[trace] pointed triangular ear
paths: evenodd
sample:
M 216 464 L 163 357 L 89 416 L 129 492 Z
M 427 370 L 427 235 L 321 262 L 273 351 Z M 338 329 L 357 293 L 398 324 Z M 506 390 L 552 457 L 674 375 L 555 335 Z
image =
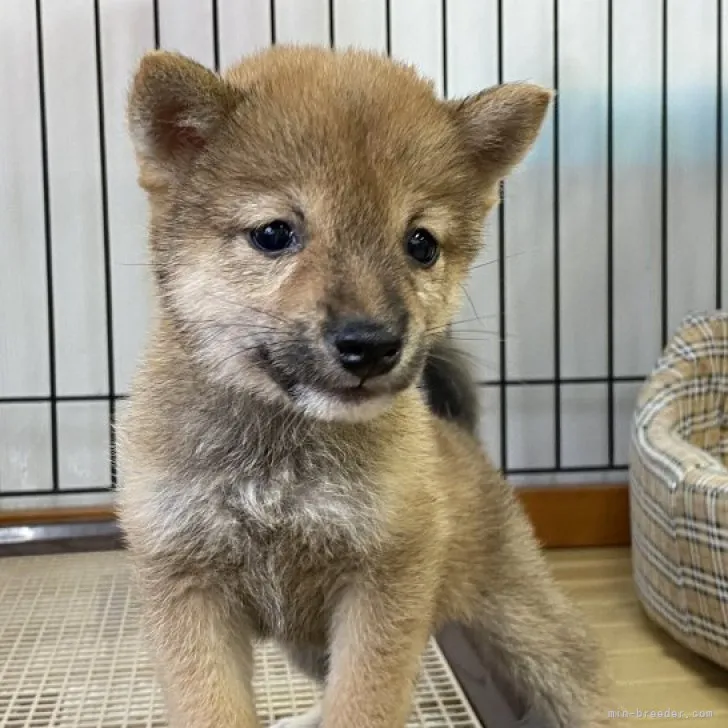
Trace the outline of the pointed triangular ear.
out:
M 241 100 L 241 93 L 231 87 L 217 75 L 200 64 L 176 53 L 153 51 L 143 57 L 133 81 L 128 103 L 128 123 L 132 139 L 142 171 L 142 184 L 165 184 L 180 166 L 190 161 L 202 150 L 210 138 Z
M 450 109 L 460 128 L 466 145 L 476 163 L 488 180 L 494 182 L 506 176 L 510 170 L 522 160 L 535 141 L 541 128 L 549 104 L 554 95 L 552 91 L 533 84 L 512 83 L 494 87 L 464 99 L 448 102 Z

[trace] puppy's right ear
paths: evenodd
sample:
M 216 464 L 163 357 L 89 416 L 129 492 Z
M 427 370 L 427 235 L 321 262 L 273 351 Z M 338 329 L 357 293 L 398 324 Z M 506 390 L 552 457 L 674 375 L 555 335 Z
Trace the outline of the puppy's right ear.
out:
M 179 169 L 194 159 L 204 148 L 212 136 L 241 100 L 241 94 L 214 73 L 198 63 L 176 53 L 153 51 L 143 57 L 133 81 L 128 103 L 128 125 L 141 169 L 143 186 L 166 185 Z
M 519 163 L 533 145 L 542 126 L 547 109 L 554 95 L 552 91 L 536 85 L 524 83 L 508 83 L 487 89 L 478 94 L 459 100 L 447 102 L 449 109 L 453 114 L 469 152 L 487 181 L 492 183 L 505 177 L 515 165 Z

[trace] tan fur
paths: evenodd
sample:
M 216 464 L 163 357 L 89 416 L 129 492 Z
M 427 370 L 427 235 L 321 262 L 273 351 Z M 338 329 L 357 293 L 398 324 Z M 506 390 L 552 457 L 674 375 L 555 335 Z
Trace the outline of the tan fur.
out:
M 411 69 L 363 52 L 278 48 L 248 59 L 221 78 L 180 56 L 156 52 L 144 58 L 132 88 L 128 117 L 151 210 L 150 251 L 157 282 L 158 319 L 134 386 L 130 408 L 120 427 L 121 517 L 137 572 L 147 628 L 165 687 L 172 728 L 253 728 L 258 725 L 251 695 L 251 643 L 258 637 L 273 638 L 312 674 L 327 681 L 320 722 L 326 728 L 403 728 L 421 653 L 434 630 L 453 619 L 465 625 L 477 646 L 493 651 L 522 698 L 558 728 L 593 726 L 602 720 L 600 663 L 597 648 L 574 610 L 553 583 L 528 524 L 510 488 L 492 467 L 475 438 L 456 424 L 433 416 L 417 385 L 428 352 L 458 308 L 460 286 L 480 244 L 483 219 L 497 199 L 497 182 L 526 154 L 540 127 L 551 94 L 529 85 L 505 86 L 459 102 L 441 102 Z M 321 328 L 332 313 L 389 320 L 405 312 L 409 324 L 402 360 L 389 375 L 366 381 L 366 399 L 346 404 L 331 392 L 347 383 L 321 344 Z M 305 244 L 297 254 L 268 259 L 246 242 L 249 229 L 282 218 L 299 229 Z M 441 240 L 442 256 L 430 270 L 415 269 L 404 253 L 404 235 L 410 227 L 427 227 Z M 261 349 L 293 379 L 284 387 L 261 362 Z

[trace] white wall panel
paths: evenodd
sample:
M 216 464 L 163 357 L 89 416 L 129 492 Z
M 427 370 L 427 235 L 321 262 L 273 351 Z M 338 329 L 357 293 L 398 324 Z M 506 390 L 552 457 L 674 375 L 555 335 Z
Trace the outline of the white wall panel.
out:
M 299 44 L 311 44 L 328 46 L 330 42 L 330 29 L 329 6 L 327 0 L 274 0 L 276 42 L 282 44 L 294 43 Z
M 507 400 L 508 412 L 506 435 L 507 435 L 507 466 L 513 469 L 524 469 L 553 468 L 555 463 L 554 452 L 554 387 L 540 386 L 509 387 Z
M 360 0 L 334 0 L 334 36 L 336 48 L 357 47 L 382 52 L 386 52 L 387 44 L 386 0 L 371 0 L 367 3 Z
M 559 194 L 560 328 L 561 374 L 565 377 L 604 377 L 607 372 L 607 74 L 607 4 L 601 0 L 561 0 L 559 10 Z
M 528 156 L 506 181 L 504 197 L 505 280 L 500 284 L 505 286 L 506 340 L 506 378 L 511 380 L 549 378 L 554 374 L 554 211 L 555 198 L 553 166 L 554 150 L 554 116 L 550 111 L 541 134 Z M 552 4 L 515 0 L 502 4 L 504 81 L 530 81 L 552 88 L 554 84 L 554 17 Z M 507 390 L 507 466 L 515 468 L 555 467 L 555 444 L 554 421 L 555 391 L 548 387 L 512 387 Z
M 49 366 L 43 178 L 37 39 L 34 4 L 25 0 L 4 0 L 0 25 L 0 93 L 4 111 L 0 120 L 0 247 L 3 262 L 0 271 L 0 394 L 7 396 L 47 395 L 49 391 Z
M 668 183 L 667 222 L 668 228 L 667 283 L 668 335 L 672 334 L 687 311 L 712 309 L 715 304 L 715 243 L 716 188 L 715 184 L 717 47 L 714 40 L 717 30 L 716 0 L 672 0 L 668 3 L 667 34 L 668 60 L 667 75 Z
M 607 182 L 607 77 L 608 71 L 607 4 L 599 0 L 560 0 L 558 17 L 558 63 L 559 163 L 558 204 L 554 212 L 559 215 L 559 322 L 560 376 L 568 378 L 604 377 L 608 371 L 607 348 L 608 299 L 607 284 L 608 231 Z M 607 387 L 600 385 L 572 385 L 562 387 L 560 398 L 560 420 L 562 424 L 560 451 L 561 463 L 568 468 L 608 463 Z
M 116 392 L 127 392 L 144 341 L 149 315 L 149 280 L 146 250 L 146 199 L 137 184 L 137 169 L 125 119 L 129 83 L 142 55 L 154 47 L 154 23 L 152 3 L 147 0 L 106 0 L 100 4 L 101 54 L 103 88 L 104 142 L 107 162 L 108 210 L 112 277 L 113 328 Z
M 438 0 L 392 0 L 391 5 L 391 49 L 393 57 L 416 66 L 421 73 L 432 79 L 439 94 L 443 94 L 445 89 L 445 76 L 443 66 L 444 51 L 442 1 Z
M 213 10 L 213 0 L 165 0 L 158 0 L 160 47 L 185 54 L 210 68 L 214 67 Z
M 59 486 L 61 490 L 85 488 L 98 489 L 107 486 L 110 481 L 110 450 L 109 407 L 107 402 L 60 402 L 58 408 Z
M 549 113 L 543 130 L 533 149 L 519 168 L 512 174 L 505 187 L 506 303 L 508 345 L 507 373 L 512 378 L 552 377 L 554 368 L 554 257 L 553 114 Z M 553 36 L 554 24 L 552 3 L 511 0 L 504 3 L 503 34 L 504 77 L 506 81 L 528 80 L 553 88 L 554 40 Z
M 456 98 L 475 93 L 498 83 L 498 0 L 486 0 L 476 3 L 471 0 L 448 0 L 446 7 L 447 49 L 447 84 L 450 97 Z M 467 42 L 467 38 L 476 36 L 479 40 L 477 43 Z
M 579 384 L 575 385 L 563 385 L 561 389 L 562 419 L 561 448 L 561 465 L 568 468 L 587 467 L 606 464 L 608 460 L 607 386 L 603 384 Z
M 0 404 L 0 493 L 46 491 L 50 490 L 52 482 L 52 459 L 49 404 L 40 403 L 25 403 L 23 404 Z
M 661 150 L 662 0 L 646 0 L 636 3 L 631 0 L 613 0 L 613 132 L 614 316 L 614 372 L 622 376 L 642 375 L 651 368 L 661 344 Z
M 271 0 L 217 0 L 218 4 L 220 62 L 223 69 L 228 66 L 239 61 L 244 55 L 266 48 L 270 45 L 271 37 Z
M 102 191 L 97 80 L 94 34 L 94 8 L 92 0 L 69 0 L 63 4 L 52 0 L 42 0 L 45 90 L 48 133 L 49 198 L 53 257 L 53 280 L 57 390 L 60 395 L 102 394 L 108 391 L 108 367 L 102 207 Z

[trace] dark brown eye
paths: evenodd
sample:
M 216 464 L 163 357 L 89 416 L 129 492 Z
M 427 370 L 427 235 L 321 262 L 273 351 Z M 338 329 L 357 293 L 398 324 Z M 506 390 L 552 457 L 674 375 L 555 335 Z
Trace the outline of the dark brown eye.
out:
M 297 250 L 300 246 L 300 241 L 298 236 L 291 226 L 284 221 L 276 220 L 260 226 L 251 230 L 249 236 L 252 246 L 267 255 L 278 255 L 291 250 Z
M 439 243 L 429 231 L 423 228 L 417 228 L 408 234 L 406 242 L 406 247 L 408 255 L 423 267 L 430 267 L 437 261 L 440 251 Z

